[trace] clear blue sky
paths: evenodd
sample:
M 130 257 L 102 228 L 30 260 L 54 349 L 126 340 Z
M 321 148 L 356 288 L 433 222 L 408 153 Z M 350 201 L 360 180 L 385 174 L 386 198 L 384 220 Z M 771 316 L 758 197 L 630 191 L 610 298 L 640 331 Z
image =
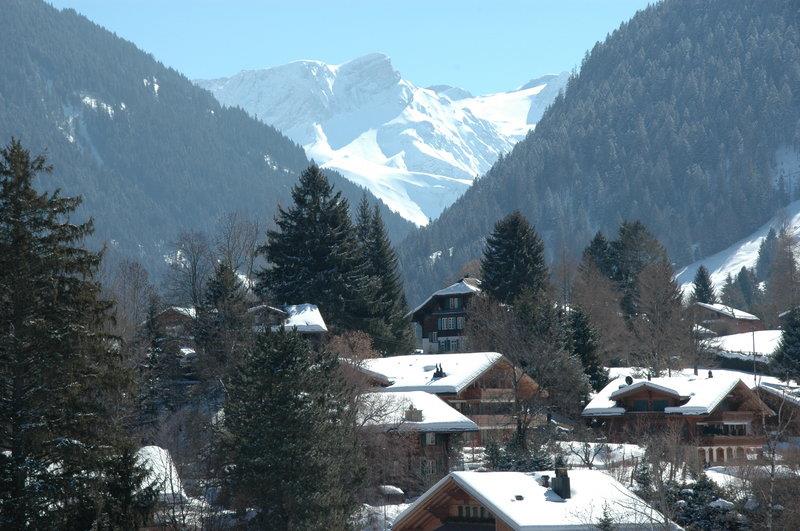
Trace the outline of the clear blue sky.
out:
M 299 59 L 317 59 L 331 63 L 340 63 L 370 52 L 385 52 L 404 77 L 421 86 L 444 83 L 463 87 L 476 94 L 512 89 L 534 77 L 578 67 L 585 52 L 651 0 L 429 0 L 284 0 L 47 0 L 57 7 L 70 7 L 149 52 L 159 60 L 193 78 L 227 77 L 241 70 L 275 66 Z

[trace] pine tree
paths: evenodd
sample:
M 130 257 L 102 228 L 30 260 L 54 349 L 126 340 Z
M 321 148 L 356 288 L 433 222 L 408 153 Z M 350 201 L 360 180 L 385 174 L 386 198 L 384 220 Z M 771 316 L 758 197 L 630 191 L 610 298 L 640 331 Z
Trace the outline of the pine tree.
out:
M 716 294 L 715 293 L 708 269 L 702 264 L 698 269 L 693 282 L 693 291 L 691 297 L 691 302 L 699 302 L 708 304 L 712 304 L 717 302 Z
M 771 361 L 771 364 L 776 374 L 787 379 L 800 380 L 800 308 L 793 308 L 784 319 L 784 324 L 783 331 L 779 345 Z
M 592 326 L 587 315 L 580 308 L 574 307 L 569 314 L 570 323 L 572 351 L 580 360 L 584 371 L 588 377 L 593 389 L 599 392 L 608 382 L 608 372 L 601 364 L 598 353 L 597 333 Z
M 496 223 L 493 233 L 488 238 L 481 263 L 482 279 L 482 288 L 500 302 L 511 303 L 525 291 L 540 293 L 546 289 L 547 273 L 544 257 L 544 245 L 541 239 L 518 210 Z
M 299 182 L 292 190 L 293 205 L 289 209 L 280 208 L 275 221 L 278 229 L 268 231 L 267 243 L 259 249 L 269 265 L 258 274 L 258 289 L 264 295 L 268 295 L 278 304 L 314 303 L 318 306 L 327 322 L 337 327 L 348 329 L 363 329 L 369 316 L 367 310 L 369 292 L 368 282 L 358 243 L 348 210 L 348 204 L 339 191 L 335 192 L 318 166 L 312 165 L 301 174 Z
M 413 345 L 413 336 L 409 320 L 406 316 L 408 309 L 398 269 L 397 257 L 386 232 L 380 212 L 376 205 L 370 216 L 365 238 L 361 244 L 367 276 L 371 279 L 373 295 L 369 304 L 369 309 L 373 319 L 371 330 L 375 344 L 382 352 L 395 353 L 409 352 Z M 359 217 L 358 232 L 361 233 L 361 220 L 362 216 L 360 208 Z
M 36 175 L 52 171 L 43 156 L 32 157 L 16 139 L 0 152 L 0 308 L 0 424 L 0 448 L 5 449 L 0 460 L 0 528 L 85 529 L 94 526 L 102 517 L 104 497 L 122 498 L 109 492 L 104 467 L 117 457 L 119 435 L 110 421 L 111 411 L 130 375 L 113 346 L 114 340 L 103 332 L 110 322 L 111 303 L 101 299 L 101 287 L 95 278 L 102 256 L 78 246 L 93 230 L 91 221 L 79 224 L 69 223 L 69 217 L 81 203 L 79 198 L 62 197 L 59 192 L 38 193 L 33 186 Z
M 325 351 L 312 351 L 304 338 L 295 332 L 281 332 L 259 335 L 254 347 L 247 351 L 226 386 L 228 393 L 224 418 L 224 460 L 230 465 L 224 468 L 230 471 L 229 484 L 234 499 L 238 500 L 242 508 L 255 508 L 258 514 L 250 524 L 257 528 L 272 528 L 278 522 L 283 522 L 282 529 L 343 529 L 356 508 L 360 466 L 353 444 L 355 424 L 352 396 L 339 371 L 337 357 Z

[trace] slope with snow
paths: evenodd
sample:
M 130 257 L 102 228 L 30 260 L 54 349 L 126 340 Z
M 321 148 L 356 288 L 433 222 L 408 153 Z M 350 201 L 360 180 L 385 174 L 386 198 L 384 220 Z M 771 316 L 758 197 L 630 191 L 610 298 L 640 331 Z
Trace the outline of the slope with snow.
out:
M 252 115 L 276 127 L 305 148 L 309 156 L 325 167 L 335 169 L 352 181 L 369 189 L 393 210 L 418 225 L 425 225 L 464 192 L 476 177 L 488 170 L 497 158 L 531 130 L 545 109 L 566 83 L 569 74 L 549 75 L 532 81 L 516 90 L 475 97 L 462 89 L 444 85 L 422 88 L 402 78 L 384 54 L 371 54 L 340 65 L 331 65 L 317 61 L 299 61 L 268 69 L 242 72 L 230 78 L 195 81 L 210 91 L 224 104 L 241 107 Z
M 800 240 L 800 201 L 794 201 L 779 211 L 772 219 L 750 235 L 720 252 L 697 261 L 679 270 L 676 276 L 677 281 L 686 297 L 691 292 L 693 279 L 699 267 L 703 264 L 709 270 L 714 287 L 719 291 L 722 287 L 728 274 L 735 277 L 742 267 L 754 268 L 758 258 L 759 247 L 772 227 L 777 231 L 784 227 L 788 235 L 796 241 Z

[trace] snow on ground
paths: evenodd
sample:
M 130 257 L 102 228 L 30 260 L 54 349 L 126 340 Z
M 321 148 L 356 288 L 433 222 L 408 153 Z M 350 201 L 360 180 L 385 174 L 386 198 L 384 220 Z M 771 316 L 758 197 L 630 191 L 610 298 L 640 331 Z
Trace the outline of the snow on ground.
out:
M 676 279 L 686 297 L 691 293 L 691 283 L 700 265 L 705 265 L 711 274 L 711 279 L 716 289 L 720 290 L 728 274 L 735 276 L 743 266 L 749 268 L 755 267 L 758 255 L 758 251 L 761 243 L 768 233 L 771 227 L 778 231 L 782 226 L 786 226 L 788 234 L 796 239 L 800 236 L 800 201 L 794 201 L 781 210 L 772 219 L 750 235 L 735 243 L 723 251 L 695 262 L 678 271 Z
M 767 364 L 779 345 L 782 334 L 782 330 L 763 330 L 761 331 L 735 334 L 710 338 L 703 342 L 706 346 L 720 356 L 733 359 L 753 361 L 755 352 L 755 360 Z
M 506 152 L 531 129 L 567 82 L 568 73 L 544 76 L 515 90 L 474 97 L 464 90 L 447 86 L 422 88 L 401 77 L 386 55 L 370 54 L 339 65 L 307 60 L 261 70 L 245 71 L 228 78 L 195 82 L 210 91 L 225 105 L 238 105 L 257 118 L 276 127 L 307 150 L 308 156 L 324 167 L 338 171 L 350 180 L 368 188 L 394 211 L 418 225 L 425 225 L 459 197 L 478 176 L 486 172 L 502 153 Z
M 358 523 L 357 528 L 363 531 L 384 531 L 390 529 L 397 516 L 403 511 L 408 508 L 409 504 L 404 503 L 400 504 L 391 504 L 372 506 L 365 503 L 358 518 Z
M 567 465 L 574 466 L 586 466 L 586 460 L 580 456 L 585 455 L 585 445 L 589 445 L 589 460 L 593 455 L 592 466 L 596 468 L 602 468 L 640 458 L 644 455 L 644 448 L 633 444 L 607 444 L 592 442 L 585 443 L 578 441 L 558 441 L 557 443 L 564 453 L 564 458 Z M 598 449 L 598 445 L 603 447 Z

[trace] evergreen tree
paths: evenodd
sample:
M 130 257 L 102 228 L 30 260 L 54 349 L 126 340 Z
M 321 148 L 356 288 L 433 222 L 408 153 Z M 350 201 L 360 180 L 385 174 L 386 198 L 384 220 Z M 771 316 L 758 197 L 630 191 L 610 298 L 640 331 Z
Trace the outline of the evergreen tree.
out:
M 131 444 L 123 444 L 118 454 L 111 457 L 104 466 L 105 492 L 102 502 L 103 513 L 99 521 L 98 529 L 139 529 L 148 525 L 150 516 L 156 503 L 160 485 L 151 479 L 150 471 L 140 465 L 136 452 Z
M 584 261 L 589 261 L 594 264 L 598 270 L 609 278 L 613 278 L 613 260 L 611 246 L 602 232 L 598 231 L 584 251 L 583 256 Z
M 524 291 L 539 293 L 546 289 L 547 273 L 544 257 L 544 246 L 542 240 L 519 211 L 515 211 L 496 223 L 493 233 L 488 238 L 481 263 L 482 279 L 482 288 L 500 302 L 511 303 Z
M 376 347 L 384 352 L 393 353 L 409 352 L 413 346 L 413 335 L 409 320 L 406 316 L 408 309 L 401 280 L 398 271 L 398 260 L 387 235 L 379 209 L 376 206 L 373 210 L 366 227 L 365 238 L 362 242 L 362 249 L 367 276 L 371 281 L 372 295 L 369 310 L 372 317 L 371 330 Z M 361 234 L 362 212 L 360 207 L 358 230 Z
M 602 517 L 598 521 L 595 527 L 600 531 L 614 531 L 615 527 L 607 504 L 604 504 Z
M 195 325 L 195 335 L 198 345 L 203 351 L 202 358 L 206 379 L 218 380 L 224 370 L 249 338 L 251 330 L 247 318 L 247 304 L 243 285 L 236 272 L 227 262 L 220 262 L 215 268 L 214 275 L 208 283 L 203 303 L 198 309 Z
M 592 387 L 596 391 L 601 390 L 608 382 L 608 372 L 601 364 L 598 353 L 597 333 L 592 326 L 587 315 L 580 308 L 576 307 L 569 313 L 572 351 L 580 360 L 584 371 L 588 377 Z
M 735 281 L 729 272 L 727 275 L 721 291 L 721 302 L 726 305 L 735 308 L 743 309 L 745 306 L 744 297 Z
M 617 239 L 611 243 L 611 255 L 613 266 L 613 278 L 617 283 L 623 295 L 621 304 L 624 312 L 629 318 L 637 313 L 638 281 L 640 273 L 649 265 L 659 262 L 668 262 L 668 257 L 664 248 L 661 244 L 640 221 L 625 221 L 620 226 Z
M 102 256 L 78 246 L 92 231 L 92 223 L 70 224 L 69 217 L 81 203 L 79 198 L 62 197 L 59 192 L 39 194 L 33 186 L 36 175 L 51 170 L 43 156 L 32 157 L 16 139 L 0 152 L 0 308 L 0 446 L 0 529 L 88 529 L 102 520 L 103 500 L 125 498 L 129 493 L 110 493 L 106 479 L 106 465 L 118 458 L 119 434 L 110 422 L 112 405 L 117 403 L 129 376 L 104 329 L 109 325 L 111 304 L 101 298 L 101 287 L 95 278 Z M 130 465 L 130 478 L 138 476 L 137 467 Z
M 231 493 L 241 508 L 253 508 L 258 512 L 251 524 L 256 528 L 285 529 L 344 529 L 358 504 L 355 494 L 359 485 L 361 469 L 354 445 L 355 409 L 351 393 L 339 371 L 337 357 L 325 351 L 312 351 L 304 338 L 295 332 L 281 332 L 259 335 L 254 347 L 247 351 L 228 382 L 224 421 L 223 448 Z
M 362 196 L 358 206 L 355 226 L 357 239 L 363 248 L 367 247 L 371 236 L 372 224 L 372 210 L 365 192 Z
M 735 285 L 741 295 L 743 304 L 742 308 L 748 311 L 752 311 L 761 301 L 762 292 L 759 288 L 756 276 L 754 271 L 743 266 L 737 275 L 735 281 Z
M 772 263 L 776 252 L 777 240 L 777 234 L 774 228 L 770 227 L 767 237 L 760 243 L 756 266 L 756 274 L 759 281 L 766 281 L 770 274 Z
M 702 264 L 698 269 L 693 281 L 693 291 L 691 297 L 691 302 L 699 302 L 708 304 L 712 304 L 717 302 L 716 294 L 715 293 L 708 269 Z
M 784 323 L 783 331 L 779 345 L 771 361 L 775 373 L 784 378 L 788 379 L 800 380 L 800 308 L 793 308 L 784 319 Z
M 367 310 L 369 285 L 358 243 L 348 210 L 348 203 L 339 192 L 334 192 L 326 177 L 317 165 L 312 165 L 301 174 L 299 182 L 292 190 L 293 205 L 287 209 L 281 208 L 275 220 L 278 229 L 268 231 L 267 243 L 259 249 L 269 265 L 258 274 L 258 288 L 261 293 L 269 296 L 278 304 L 314 303 L 319 307 L 326 321 L 338 327 L 353 329 L 364 328 L 369 315 Z

